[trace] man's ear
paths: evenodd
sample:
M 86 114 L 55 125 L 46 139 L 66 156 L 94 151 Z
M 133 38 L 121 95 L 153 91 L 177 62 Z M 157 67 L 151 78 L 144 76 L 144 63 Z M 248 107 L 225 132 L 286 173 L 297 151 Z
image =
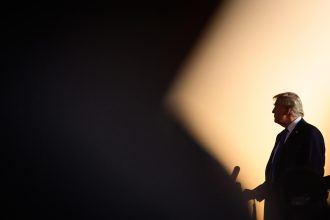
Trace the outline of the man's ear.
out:
M 290 115 L 292 114 L 292 108 L 288 108 L 287 110 L 287 114 Z

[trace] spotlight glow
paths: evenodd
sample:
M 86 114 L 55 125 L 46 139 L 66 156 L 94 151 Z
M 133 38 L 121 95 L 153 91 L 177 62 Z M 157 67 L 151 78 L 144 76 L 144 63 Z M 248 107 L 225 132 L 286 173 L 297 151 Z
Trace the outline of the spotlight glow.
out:
M 239 1 L 229 5 L 226 11 L 221 10 L 214 18 L 203 37 L 183 67 L 180 75 L 170 92 L 167 101 L 174 111 L 191 132 L 200 142 L 204 146 L 224 164 L 229 172 L 238 164 L 241 168 L 241 172 L 238 178 L 244 188 L 253 188 L 264 181 L 264 170 L 275 141 L 276 134 L 284 129 L 273 122 L 273 117 L 272 113 L 273 103 L 272 97 L 280 92 L 291 91 L 296 93 L 301 97 L 305 112 L 305 120 L 319 128 L 323 133 L 327 147 L 325 173 L 330 174 L 329 146 L 330 140 L 330 61 L 330 2 L 324 1 L 273 1 Z M 258 219 L 262 219 L 262 203 L 258 203 Z

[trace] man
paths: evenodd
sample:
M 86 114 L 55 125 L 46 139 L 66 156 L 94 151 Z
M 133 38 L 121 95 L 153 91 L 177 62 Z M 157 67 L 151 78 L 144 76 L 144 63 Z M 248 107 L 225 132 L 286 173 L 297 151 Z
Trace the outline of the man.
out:
M 320 131 L 314 126 L 308 123 L 302 118 L 304 114 L 301 100 L 297 94 L 290 92 L 286 92 L 274 96 L 275 103 L 272 112 L 274 115 L 274 122 L 286 128 L 277 135 L 275 145 L 266 167 L 265 176 L 265 182 L 252 190 L 245 189 L 243 194 L 246 199 L 257 199 L 259 202 L 265 199 L 264 220 L 295 219 L 298 213 L 313 204 L 321 204 L 320 207 L 327 203 L 324 194 L 320 193 L 313 197 L 308 190 L 313 185 L 308 182 L 314 183 L 318 178 L 322 178 L 324 173 L 325 155 L 325 146 L 323 137 Z M 297 179 L 307 179 L 312 181 L 304 181 L 305 186 Z M 307 178 L 292 178 L 296 176 L 303 176 Z

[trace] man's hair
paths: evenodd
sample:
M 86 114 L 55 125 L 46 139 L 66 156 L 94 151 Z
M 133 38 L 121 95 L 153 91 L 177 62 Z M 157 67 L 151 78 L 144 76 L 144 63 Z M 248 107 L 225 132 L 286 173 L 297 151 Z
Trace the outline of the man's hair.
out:
M 288 108 L 291 108 L 292 110 L 292 114 L 295 116 L 299 116 L 303 117 L 304 115 L 304 113 L 302 103 L 298 95 L 292 92 L 285 92 L 274 96 L 273 99 L 282 105 Z

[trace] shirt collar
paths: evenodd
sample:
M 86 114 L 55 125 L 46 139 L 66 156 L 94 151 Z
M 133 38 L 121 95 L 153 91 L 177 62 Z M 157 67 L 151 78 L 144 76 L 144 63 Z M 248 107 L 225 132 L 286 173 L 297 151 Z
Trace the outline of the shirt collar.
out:
M 294 120 L 290 125 L 288 125 L 286 129 L 289 131 L 290 134 L 302 118 L 300 115 L 299 117 Z

